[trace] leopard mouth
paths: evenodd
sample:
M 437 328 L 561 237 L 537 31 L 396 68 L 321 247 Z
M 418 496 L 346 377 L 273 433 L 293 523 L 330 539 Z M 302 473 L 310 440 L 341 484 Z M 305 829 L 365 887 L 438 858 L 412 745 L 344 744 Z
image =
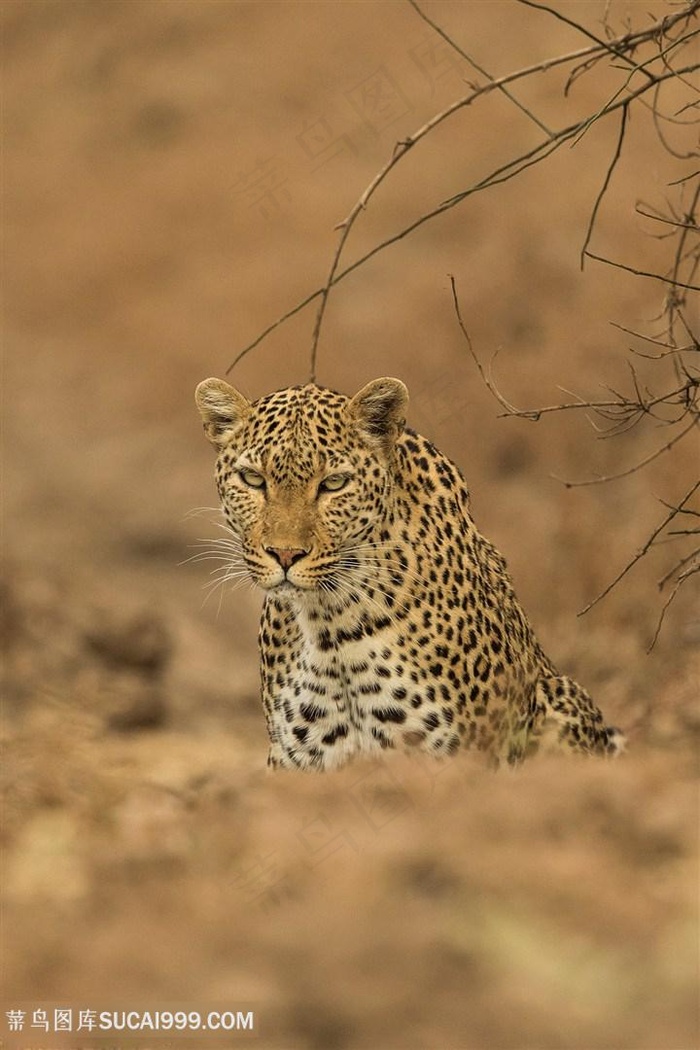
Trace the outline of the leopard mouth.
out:
M 282 594 L 303 593 L 317 590 L 317 584 L 313 582 L 300 582 L 285 576 L 283 579 L 273 582 L 266 583 L 259 580 L 259 584 L 265 591 L 276 594 Z

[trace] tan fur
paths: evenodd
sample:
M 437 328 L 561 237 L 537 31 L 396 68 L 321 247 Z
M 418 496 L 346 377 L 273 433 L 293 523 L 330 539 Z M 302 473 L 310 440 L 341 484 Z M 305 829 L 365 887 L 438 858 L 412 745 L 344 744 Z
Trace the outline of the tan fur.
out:
M 266 592 L 260 631 L 262 696 L 270 739 L 270 766 L 333 769 L 354 756 L 387 748 L 417 749 L 437 756 L 477 747 L 497 761 L 517 762 L 542 746 L 609 755 L 620 750 L 622 735 L 605 725 L 600 711 L 580 685 L 559 673 L 541 649 L 515 595 L 503 558 L 476 529 L 470 515 L 468 492 L 460 471 L 424 438 L 403 427 L 409 394 L 400 379 L 382 378 L 368 384 L 352 398 L 312 385 L 279 391 L 252 403 L 223 381 L 212 378 L 198 385 L 196 398 L 208 438 L 218 448 L 216 475 L 223 511 L 249 576 Z

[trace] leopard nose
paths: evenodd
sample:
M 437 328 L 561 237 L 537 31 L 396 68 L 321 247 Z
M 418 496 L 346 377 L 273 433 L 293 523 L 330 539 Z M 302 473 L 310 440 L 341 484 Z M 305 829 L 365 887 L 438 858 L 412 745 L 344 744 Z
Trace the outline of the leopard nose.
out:
M 297 548 L 287 548 L 265 547 L 266 551 L 274 557 L 286 571 L 295 563 L 307 554 L 309 550 Z

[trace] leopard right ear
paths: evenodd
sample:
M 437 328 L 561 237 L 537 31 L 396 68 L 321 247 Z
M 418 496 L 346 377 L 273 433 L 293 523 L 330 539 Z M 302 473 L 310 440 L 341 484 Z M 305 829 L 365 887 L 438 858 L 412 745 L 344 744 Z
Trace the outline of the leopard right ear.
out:
M 195 400 L 202 418 L 206 436 L 214 445 L 223 445 L 228 441 L 233 433 L 249 414 L 251 409 L 251 404 L 241 393 L 222 380 L 215 378 L 208 378 L 196 387 Z
M 404 383 L 397 378 L 385 377 L 373 381 L 364 386 L 350 401 L 348 408 L 351 418 L 354 418 L 363 432 L 370 440 L 384 445 L 387 450 L 391 449 L 403 430 L 408 402 L 408 392 Z

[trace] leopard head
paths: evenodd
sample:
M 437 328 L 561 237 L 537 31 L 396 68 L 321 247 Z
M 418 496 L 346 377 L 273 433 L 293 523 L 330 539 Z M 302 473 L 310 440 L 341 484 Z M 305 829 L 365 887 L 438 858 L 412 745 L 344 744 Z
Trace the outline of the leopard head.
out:
M 381 378 L 367 384 L 353 398 L 313 385 L 284 389 L 252 402 L 224 381 L 212 378 L 198 384 L 195 397 L 207 436 L 217 450 L 216 480 L 225 520 L 240 545 L 241 558 L 254 581 L 265 590 L 338 592 L 348 588 L 363 564 L 370 565 L 391 511 L 396 445 L 403 430 L 408 396 L 405 385 L 399 379 Z

